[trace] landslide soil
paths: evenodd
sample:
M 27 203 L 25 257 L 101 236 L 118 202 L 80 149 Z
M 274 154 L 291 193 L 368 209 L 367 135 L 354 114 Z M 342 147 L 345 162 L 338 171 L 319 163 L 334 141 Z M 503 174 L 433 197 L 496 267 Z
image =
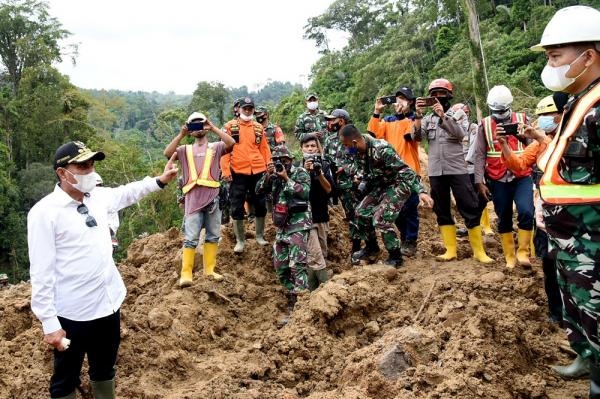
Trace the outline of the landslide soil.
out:
M 423 208 L 418 254 L 398 270 L 379 264 L 356 267 L 349 265 L 348 239 L 341 209 L 332 209 L 329 263 L 333 278 L 315 291 L 300 297 L 289 324 L 282 326 L 278 322 L 286 314 L 286 299 L 273 271 L 269 247 L 258 247 L 249 225 L 246 252 L 241 256 L 234 256 L 231 227 L 224 227 L 217 268 L 226 278 L 219 283 L 203 278 L 201 253 L 197 255 L 194 285 L 182 290 L 176 285 L 180 266 L 182 236 L 177 229 L 137 240 L 130 246 L 127 259 L 118 265 L 129 291 L 122 309 L 122 342 L 118 361 L 117 394 L 119 398 L 151 399 L 166 398 L 312 398 L 587 398 L 587 381 L 565 381 L 555 376 L 547 365 L 571 362 L 562 330 L 548 321 L 542 274 L 539 262 L 529 271 L 518 268 L 511 272 L 504 267 L 497 237 L 486 237 L 487 252 L 498 261 L 486 266 L 471 260 L 468 240 L 459 240 L 459 260 L 440 264 L 433 257 L 443 251 L 432 212 Z M 40 324 L 30 311 L 30 284 L 22 283 L 0 290 L 0 399 L 45 398 L 52 367 L 52 353 L 42 339 Z M 82 397 L 91 397 L 87 375 L 84 371 Z M 268 225 L 267 238 L 274 240 L 274 229 Z

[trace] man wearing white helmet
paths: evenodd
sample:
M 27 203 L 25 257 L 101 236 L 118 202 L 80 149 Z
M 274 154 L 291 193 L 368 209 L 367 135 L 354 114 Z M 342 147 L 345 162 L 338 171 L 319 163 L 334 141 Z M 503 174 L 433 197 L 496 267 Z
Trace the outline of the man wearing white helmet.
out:
M 525 146 L 521 138 L 517 137 L 518 129 L 528 122 L 525 114 L 513 112 L 511 108 L 513 97 L 509 89 L 503 85 L 492 87 L 487 97 L 487 102 L 491 115 L 483 119 L 480 124 L 474 151 L 475 183 L 480 195 L 493 201 L 495 213 L 498 217 L 498 231 L 501 237 L 501 241 L 507 267 L 511 269 L 518 263 L 523 266 L 530 267 L 530 246 L 533 229 L 534 216 L 532 171 L 531 167 L 521 170 L 513 170 L 507 167 L 505 160 L 501 156 L 501 146 L 497 138 L 503 136 L 511 149 L 520 154 Z M 516 205 L 517 210 L 518 238 L 518 248 L 515 252 L 515 244 L 513 236 L 513 201 Z
M 600 114 L 600 11 L 587 6 L 572 6 L 557 11 L 545 28 L 540 43 L 531 48 L 535 51 L 544 51 L 548 60 L 541 75 L 544 85 L 550 90 L 567 92 L 572 96 L 565 109 L 559 130 L 537 161 L 543 173 L 540 183 L 540 192 L 543 202 L 544 221 L 550 241 L 550 250 L 556 261 L 564 307 L 564 323 L 571 343 L 583 339 L 586 344 L 571 345 L 581 358 L 588 358 L 590 363 L 590 398 L 600 398 L 600 342 L 599 331 L 600 309 L 600 129 Z
M 170 157 L 176 154 L 175 159 L 179 159 L 183 173 L 183 184 L 182 191 L 185 197 L 184 204 L 185 208 L 184 227 L 185 238 L 183 243 L 181 276 L 179 282 L 180 287 L 189 287 L 192 283 L 192 273 L 194 265 L 196 248 L 199 242 L 200 233 L 203 227 L 207 233 L 203 247 L 203 258 L 204 274 L 218 281 L 222 279 L 221 275 L 215 272 L 218 244 L 220 236 L 221 212 L 219 205 L 219 188 L 220 162 L 221 156 L 231 151 L 235 141 L 232 137 L 219 129 L 207 119 L 203 113 L 193 112 L 182 127 L 180 132 L 167 146 L 164 151 L 165 156 Z M 207 134 L 212 131 L 219 137 L 220 141 L 212 143 L 208 143 Z M 195 139 L 193 145 L 178 145 L 188 135 Z

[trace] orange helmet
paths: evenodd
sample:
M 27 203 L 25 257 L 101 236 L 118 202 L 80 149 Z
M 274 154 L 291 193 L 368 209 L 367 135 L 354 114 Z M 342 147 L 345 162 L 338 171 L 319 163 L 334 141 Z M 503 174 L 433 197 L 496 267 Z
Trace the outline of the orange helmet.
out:
M 458 104 L 454 104 L 451 108 L 451 110 L 455 112 L 459 110 L 463 110 L 466 114 L 470 114 L 470 110 L 468 106 L 468 105 L 461 103 L 456 103 Z
M 453 86 L 449 80 L 442 78 L 438 78 L 440 79 L 435 79 L 429 84 L 428 91 L 430 93 L 434 90 L 438 89 L 442 89 L 447 91 L 450 95 L 450 97 L 452 96 L 453 88 Z

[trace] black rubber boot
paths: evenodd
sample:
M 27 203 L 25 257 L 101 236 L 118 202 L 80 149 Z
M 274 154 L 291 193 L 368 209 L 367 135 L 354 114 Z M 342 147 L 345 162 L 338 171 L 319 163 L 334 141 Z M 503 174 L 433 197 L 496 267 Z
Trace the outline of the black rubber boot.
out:
M 361 248 L 361 239 L 352 239 L 352 243 L 351 252 L 352 253 L 359 251 Z
M 389 256 L 385 263 L 387 265 L 393 266 L 397 268 L 401 267 L 403 263 L 403 259 L 402 257 L 401 250 L 397 248 L 389 251 Z
M 368 260 L 369 262 L 373 262 L 381 252 L 376 240 L 375 241 L 369 240 L 364 248 L 352 253 L 351 258 L 352 264 L 356 265 L 360 264 L 360 261 L 364 259 Z
M 291 318 L 295 304 L 297 300 L 297 298 L 296 294 L 292 292 L 289 292 L 285 295 L 287 295 L 287 315 L 279 321 L 279 325 L 283 326 L 287 324 Z
M 590 367 L 590 386 L 589 399 L 600 399 L 600 365 L 594 362 L 591 362 Z

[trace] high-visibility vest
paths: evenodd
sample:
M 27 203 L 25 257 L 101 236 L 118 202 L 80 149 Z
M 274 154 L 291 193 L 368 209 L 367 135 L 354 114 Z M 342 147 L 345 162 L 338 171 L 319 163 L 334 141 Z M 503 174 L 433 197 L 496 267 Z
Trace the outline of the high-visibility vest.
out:
M 600 184 L 580 184 L 567 182 L 561 177 L 558 170 L 559 164 L 571 138 L 583 123 L 584 119 L 588 112 L 600 99 L 600 84 L 596 84 L 596 86 L 577 101 L 571 111 L 570 117 L 563 129 L 563 121 L 562 121 L 554 138 L 548 145 L 546 150 L 538 160 L 538 167 L 544 172 L 540 181 L 540 194 L 544 202 L 555 205 L 600 204 Z
M 200 176 L 198 176 L 193 151 L 193 145 L 186 145 L 186 157 L 189 171 L 188 176 L 188 180 L 181 190 L 186 195 L 195 185 L 216 188 L 220 187 L 220 182 L 214 179 L 210 174 L 211 165 L 214 155 L 214 150 L 212 149 L 210 144 L 208 144 L 206 150 L 204 161 Z
M 482 120 L 487 143 L 486 174 L 493 180 L 500 180 L 506 173 L 507 167 L 501 156 L 501 146 L 496 140 L 496 121 L 489 116 Z M 523 144 L 515 137 L 510 135 L 506 137 L 508 145 L 515 154 L 520 154 L 524 151 Z M 513 112 L 511 116 L 511 122 L 525 123 L 525 114 Z M 526 169 L 518 171 L 512 171 L 517 178 L 531 175 L 531 168 Z

